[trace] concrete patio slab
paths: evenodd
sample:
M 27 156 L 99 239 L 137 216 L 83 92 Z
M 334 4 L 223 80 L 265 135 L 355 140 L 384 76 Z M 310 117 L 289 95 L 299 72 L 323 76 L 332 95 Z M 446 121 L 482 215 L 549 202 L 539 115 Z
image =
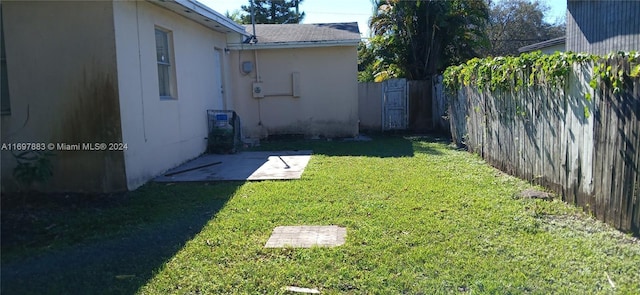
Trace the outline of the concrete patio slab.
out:
M 314 246 L 325 247 L 333 247 L 342 245 L 345 243 L 346 233 L 346 228 L 333 225 L 334 226 L 279 226 L 274 229 L 271 236 L 265 245 L 265 248 L 280 248 L 285 247 L 306 248 L 310 248 Z
M 159 182 L 197 182 L 220 181 L 231 181 L 277 180 L 300 179 L 312 155 L 312 151 L 306 150 L 304 151 L 285 151 L 243 152 L 235 154 L 222 155 L 218 154 L 207 154 L 168 171 L 161 176 L 155 178 L 154 181 Z

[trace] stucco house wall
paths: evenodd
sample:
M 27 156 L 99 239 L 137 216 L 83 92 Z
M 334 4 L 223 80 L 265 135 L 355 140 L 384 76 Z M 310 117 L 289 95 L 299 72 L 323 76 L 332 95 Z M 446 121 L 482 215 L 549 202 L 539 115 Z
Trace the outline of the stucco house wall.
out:
M 48 191 L 107 192 L 133 190 L 155 176 L 203 153 L 206 148 L 207 126 L 206 109 L 232 108 L 232 92 L 227 39 L 240 40 L 244 29 L 237 24 L 221 25 L 213 19 L 222 16 L 185 0 L 167 2 L 133 1 L 2 1 L 2 11 L 11 104 L 11 114 L 2 115 L 2 143 L 36 142 L 41 143 L 124 143 L 127 148 L 123 151 L 61 151 L 56 147 L 52 158 L 53 176 L 47 184 L 36 189 Z M 172 65 L 177 87 L 172 99 L 162 99 L 159 95 L 155 32 L 156 26 L 171 32 Z M 11 172 L 17 163 L 9 151 L 2 151 L 2 191 L 17 189 Z M 193 20 L 180 14 L 192 15 Z M 223 23 L 229 19 L 217 19 Z
M 566 52 L 566 36 L 561 37 L 555 38 L 541 42 L 532 44 L 520 48 L 517 50 L 521 53 L 527 52 L 540 51 L 544 54 L 553 54 L 556 52 Z
M 113 10 L 111 1 L 2 1 L 2 18 L 6 50 L 11 113 L 1 117 L 2 143 L 67 143 L 122 142 L 119 106 L 118 72 L 115 59 L 116 55 Z M 123 153 L 116 151 L 56 151 L 53 158 L 53 176 L 43 189 L 52 190 L 99 191 L 126 190 Z M 10 151 L 4 150 L 0 152 L 2 160 L 2 191 L 16 189 L 16 183 L 11 176 L 16 162 Z
M 242 121 L 243 136 L 251 138 L 264 138 L 270 135 L 304 135 L 308 137 L 350 137 L 358 135 L 357 50 L 352 46 L 275 49 L 233 51 L 231 60 L 233 68 L 238 74 L 234 87 L 236 91 L 235 109 Z M 256 75 L 260 76 L 264 98 L 253 98 L 252 87 L 256 79 Z M 246 60 L 256 65 L 254 71 L 246 76 L 239 69 Z M 299 98 L 293 96 L 294 72 L 298 75 Z
M 221 73 L 229 72 L 229 54 L 225 54 L 226 42 L 226 34 L 214 31 L 164 8 L 148 2 L 136 1 L 123 2 L 115 1 L 114 6 L 117 57 L 118 55 L 120 111 L 122 119 L 122 139 L 129 147 L 124 153 L 127 181 L 127 188 L 134 189 L 153 177 L 203 153 L 206 149 L 207 126 L 206 109 L 226 109 L 232 107 L 231 97 L 234 93 L 230 84 L 230 75 L 223 75 L 222 79 L 225 92 L 222 100 L 215 94 L 219 93 L 216 82 Z M 154 31 L 157 26 L 172 31 L 174 64 L 176 77 L 177 93 L 175 99 L 161 99 L 159 95 Z M 215 52 L 220 55 L 222 61 L 220 71 L 216 70 Z
M 357 61 L 356 47 L 359 37 L 356 23 L 289 26 L 303 30 L 297 35 L 307 39 L 306 30 L 317 30 L 324 39 L 296 46 L 288 42 L 289 35 L 284 34 L 285 44 L 276 48 L 255 46 L 246 42 L 247 33 L 243 27 L 194 0 L 150 1 L 53 1 L 2 1 L 2 14 L 11 108 L 10 113 L 1 113 L 2 143 L 31 143 L 56 144 L 52 159 L 53 175 L 48 183 L 35 189 L 46 191 L 102 192 L 133 190 L 159 174 L 203 153 L 207 143 L 207 109 L 234 109 L 241 116 L 244 138 L 260 138 L 276 134 L 303 134 L 310 137 L 350 137 L 358 134 Z M 155 28 L 169 32 L 171 64 L 169 70 L 175 81 L 171 97 L 160 97 Z M 2 192 L 18 188 L 11 174 L 16 162 L 10 151 L 0 152 L 2 159 Z M 61 150 L 57 144 L 76 144 L 119 143 L 126 145 L 126 149 L 118 151 Z M 255 80 L 263 83 L 265 98 L 253 98 L 252 88 Z M 255 68 L 248 75 L 241 72 L 242 61 L 251 61 Z
M 565 44 L 558 44 L 554 45 L 539 49 L 545 54 L 552 54 L 556 52 L 564 52 L 566 47 Z
M 264 24 L 252 26 L 246 26 L 246 30 L 256 35 L 250 39 L 239 42 L 230 40 L 232 71 L 236 75 L 233 81 L 235 108 L 242 121 L 242 136 L 246 139 L 259 139 L 274 135 L 302 135 L 308 138 L 330 137 L 355 137 L 358 132 L 357 44 L 361 41 L 357 23 L 346 23 L 306 24 Z M 256 87 L 260 89 L 259 95 L 253 92 Z

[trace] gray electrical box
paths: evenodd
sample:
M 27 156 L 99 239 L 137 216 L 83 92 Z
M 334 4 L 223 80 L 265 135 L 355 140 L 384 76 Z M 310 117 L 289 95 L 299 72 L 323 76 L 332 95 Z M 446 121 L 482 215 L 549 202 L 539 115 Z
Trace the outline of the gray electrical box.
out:
M 253 97 L 256 98 L 260 98 L 264 97 L 263 86 L 263 84 L 259 82 L 254 82 L 252 85 L 252 89 Z
M 248 74 L 252 72 L 253 68 L 253 63 L 250 61 L 245 61 L 243 62 L 242 63 L 242 72 L 246 74 Z

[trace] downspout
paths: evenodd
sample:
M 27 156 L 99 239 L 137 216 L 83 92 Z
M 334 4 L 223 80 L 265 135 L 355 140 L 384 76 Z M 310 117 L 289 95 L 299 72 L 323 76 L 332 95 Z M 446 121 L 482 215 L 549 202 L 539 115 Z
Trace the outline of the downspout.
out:
M 142 112 L 141 111 L 142 121 L 143 137 L 145 142 L 149 141 L 148 140 L 146 130 L 146 121 L 145 114 L 144 95 L 143 78 L 142 61 L 142 54 L 141 50 L 140 31 L 139 15 L 138 6 L 138 1 L 135 2 L 136 7 L 136 19 L 137 31 L 138 53 L 139 70 L 140 86 L 140 92 Z
M 251 10 L 251 19 L 253 32 L 252 33 L 250 44 L 254 44 L 258 42 L 256 34 L 255 21 L 255 14 L 254 1 L 250 0 Z M 259 65 L 258 54 L 256 49 L 253 49 L 254 53 L 254 56 L 256 72 L 255 82 L 261 82 L 261 78 L 259 73 Z M 261 120 L 261 100 L 258 100 L 258 117 L 259 119 L 258 126 L 260 126 L 262 131 L 264 131 L 264 127 Z
M 257 49 L 253 49 L 254 53 L 255 65 L 255 69 L 256 73 L 255 82 L 261 82 L 261 78 L 259 70 L 258 50 Z M 263 133 L 264 129 L 264 127 L 262 123 L 261 114 L 261 99 L 258 99 L 257 104 L 258 102 L 258 117 L 259 119 L 258 126 L 260 126 L 262 131 L 261 133 Z
M 256 34 L 255 19 L 255 14 L 254 1 L 250 0 L 251 10 L 251 19 L 253 32 L 252 33 L 251 40 L 250 44 L 254 44 L 258 42 Z M 256 78 L 255 82 L 260 82 L 259 68 L 258 61 L 258 56 L 257 51 L 258 50 L 254 49 L 254 56 L 256 67 Z
M 258 49 L 254 49 L 254 57 L 255 61 L 256 73 L 255 82 L 261 82 L 261 78 L 259 70 Z

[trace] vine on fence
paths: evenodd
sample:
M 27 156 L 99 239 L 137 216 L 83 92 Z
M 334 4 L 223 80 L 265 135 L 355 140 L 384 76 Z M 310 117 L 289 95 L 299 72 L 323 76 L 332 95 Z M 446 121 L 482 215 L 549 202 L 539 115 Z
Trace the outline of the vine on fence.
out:
M 517 91 L 525 85 L 529 87 L 542 84 L 547 84 L 553 87 L 566 87 L 566 82 L 574 64 L 584 64 L 593 63 L 593 75 L 589 85 L 595 90 L 602 84 L 612 88 L 614 93 L 618 93 L 631 85 L 630 79 L 640 77 L 640 52 L 620 52 L 604 56 L 600 56 L 582 53 L 564 52 L 559 52 L 549 55 L 537 51 L 529 53 L 524 53 L 519 56 L 476 58 L 470 60 L 463 64 L 447 68 L 443 76 L 443 82 L 448 92 L 455 92 L 463 86 L 474 86 L 481 90 L 513 90 Z M 630 66 L 627 70 L 620 59 L 627 59 Z M 587 94 L 586 99 L 591 101 L 591 96 Z
M 612 65 L 608 65 L 604 62 L 600 63 L 594 67 L 593 80 L 589 83 L 592 88 L 596 89 L 599 83 L 603 83 L 612 89 L 614 93 L 618 93 L 631 85 L 630 80 L 633 78 L 640 78 L 640 53 L 636 52 L 624 53 L 626 52 L 620 52 L 617 54 L 611 54 L 606 57 L 604 61 L 616 61 L 615 59 L 616 55 L 621 58 L 626 58 L 630 66 L 629 70 L 628 72 L 618 59 L 614 68 Z

